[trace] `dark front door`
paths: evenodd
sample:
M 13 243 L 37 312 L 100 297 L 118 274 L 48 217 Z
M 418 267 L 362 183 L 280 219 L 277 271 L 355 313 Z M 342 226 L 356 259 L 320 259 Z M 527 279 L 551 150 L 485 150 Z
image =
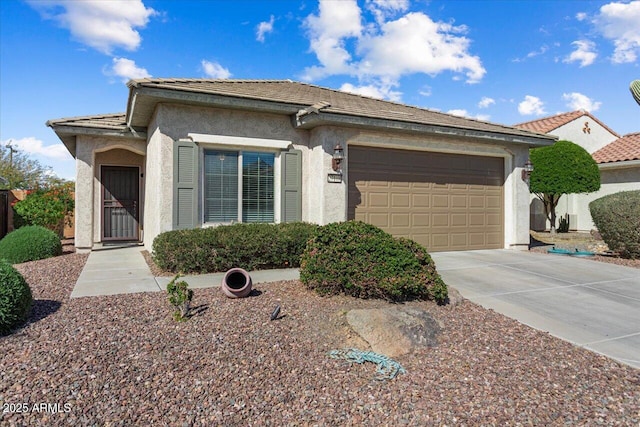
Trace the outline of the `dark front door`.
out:
M 102 237 L 103 241 L 122 240 L 138 240 L 139 218 L 139 169 L 135 167 L 102 166 L 102 183 L 103 187 L 102 202 L 103 223 L 102 230 Z

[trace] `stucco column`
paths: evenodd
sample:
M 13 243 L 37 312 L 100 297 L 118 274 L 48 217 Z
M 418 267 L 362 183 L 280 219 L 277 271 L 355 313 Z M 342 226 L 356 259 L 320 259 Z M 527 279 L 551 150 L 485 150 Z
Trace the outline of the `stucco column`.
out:
M 530 204 L 531 200 L 528 183 L 522 179 L 522 173 L 523 167 L 529 157 L 529 150 L 526 146 L 513 151 L 514 155 L 505 163 L 506 169 L 512 162 L 510 176 L 506 179 L 512 188 L 512 202 L 509 204 L 505 199 L 505 208 L 508 209 L 510 204 L 512 209 L 511 230 L 511 236 L 506 232 L 506 246 L 515 249 L 527 250 L 530 240 Z
M 93 199 L 94 187 L 93 154 L 93 144 L 82 144 L 78 143 L 76 151 L 76 172 L 75 195 L 75 246 L 77 251 L 90 250 L 93 244 Z
M 327 127 L 313 129 L 310 140 L 310 156 L 308 176 L 309 186 L 308 190 L 309 212 L 309 221 L 323 225 L 346 220 L 347 206 L 347 190 L 346 173 L 346 158 L 342 166 L 343 172 L 343 179 L 341 183 L 328 182 L 328 174 L 335 173 L 332 168 L 332 159 L 335 145 L 339 144 L 345 149 L 348 137 L 339 129 Z

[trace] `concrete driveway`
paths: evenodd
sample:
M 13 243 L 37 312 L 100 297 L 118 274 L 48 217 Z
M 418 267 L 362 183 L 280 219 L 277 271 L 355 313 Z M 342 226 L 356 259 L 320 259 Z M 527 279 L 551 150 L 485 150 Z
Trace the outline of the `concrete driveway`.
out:
M 480 251 L 432 253 L 437 269 L 447 284 L 456 288 L 467 299 L 550 334 L 640 369 L 640 270 L 563 255 L 552 255 L 509 250 L 484 250 Z

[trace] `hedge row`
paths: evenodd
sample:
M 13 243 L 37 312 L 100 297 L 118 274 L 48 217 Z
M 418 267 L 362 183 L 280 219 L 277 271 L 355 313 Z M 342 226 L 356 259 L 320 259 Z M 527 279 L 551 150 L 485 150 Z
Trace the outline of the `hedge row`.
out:
M 312 224 L 299 223 L 265 224 L 238 224 L 207 228 L 169 231 L 161 234 L 153 240 L 153 259 L 160 268 L 177 273 L 202 273 L 221 272 L 236 267 L 248 270 L 299 267 L 300 257 L 317 226 Z

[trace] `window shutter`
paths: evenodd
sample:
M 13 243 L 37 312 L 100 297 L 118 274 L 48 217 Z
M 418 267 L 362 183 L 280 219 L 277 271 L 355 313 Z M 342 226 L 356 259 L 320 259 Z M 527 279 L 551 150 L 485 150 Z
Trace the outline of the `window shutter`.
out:
M 282 167 L 281 192 L 282 207 L 281 222 L 287 222 L 302 221 L 302 152 L 299 150 L 290 150 L 281 153 L 282 159 L 281 163 Z
M 197 197 L 198 191 L 198 147 L 193 141 L 174 141 L 174 149 L 173 153 L 174 163 L 174 192 L 173 225 L 174 229 L 194 228 L 199 226 L 198 203 Z

